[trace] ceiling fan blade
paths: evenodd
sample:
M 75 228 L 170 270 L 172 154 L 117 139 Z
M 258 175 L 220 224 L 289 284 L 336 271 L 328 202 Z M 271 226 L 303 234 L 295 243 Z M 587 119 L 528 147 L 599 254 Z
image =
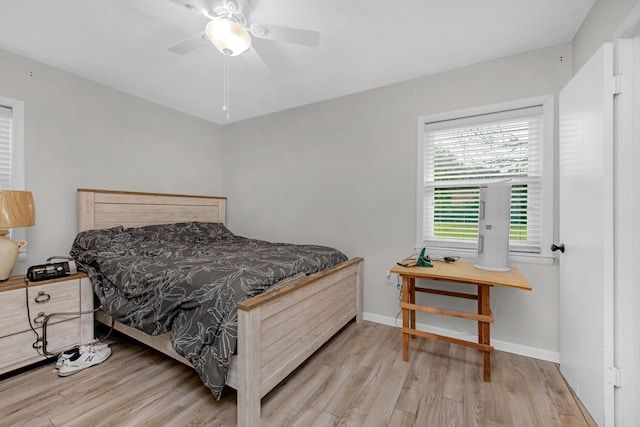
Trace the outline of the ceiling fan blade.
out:
M 206 0 L 169 0 L 172 2 L 180 6 L 184 7 L 197 14 L 209 18 L 212 16 L 212 11 L 210 7 L 211 2 Z
M 208 40 L 204 32 L 203 33 L 199 33 L 189 37 L 173 45 L 168 47 L 168 50 L 174 53 L 182 55 L 186 54 L 201 47 L 205 45 Z
M 287 27 L 257 23 L 252 23 L 250 27 L 251 32 L 255 37 L 260 38 L 277 41 L 282 41 L 306 46 L 313 47 L 317 47 L 320 40 L 320 33 L 316 31 L 310 30 Z
M 267 75 L 272 74 L 272 71 L 268 64 L 265 62 L 263 58 L 255 48 L 254 45 L 241 55 L 242 57 L 252 69 L 254 69 L 259 73 Z

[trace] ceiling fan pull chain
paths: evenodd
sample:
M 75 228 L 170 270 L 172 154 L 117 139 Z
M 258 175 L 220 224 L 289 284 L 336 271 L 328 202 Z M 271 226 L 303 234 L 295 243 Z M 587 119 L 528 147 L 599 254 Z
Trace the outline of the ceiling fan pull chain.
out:
M 230 116 L 229 111 L 229 84 L 228 61 L 228 56 L 224 54 L 224 68 L 223 99 L 223 106 L 222 110 L 226 112 L 226 118 L 228 121 Z

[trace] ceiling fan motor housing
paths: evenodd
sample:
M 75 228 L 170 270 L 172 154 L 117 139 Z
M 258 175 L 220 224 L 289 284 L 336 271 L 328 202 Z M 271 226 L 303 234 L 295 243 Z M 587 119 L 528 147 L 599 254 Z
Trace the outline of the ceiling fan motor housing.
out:
M 249 7 L 248 2 L 244 1 L 238 2 L 234 0 L 215 0 L 211 7 L 211 17 L 228 19 L 241 25 L 246 28 L 248 24 L 249 12 Z
M 228 56 L 237 56 L 251 47 L 251 35 L 262 39 L 287 42 L 310 47 L 317 47 L 320 37 L 317 31 L 254 22 L 250 21 L 250 5 L 249 0 L 169 0 L 201 16 L 209 19 L 203 36 L 198 34 L 173 45 L 168 48 L 172 52 L 180 54 L 186 54 L 197 48 L 200 44 L 203 38 L 212 42 L 221 53 Z M 255 58 L 257 54 L 253 49 Z

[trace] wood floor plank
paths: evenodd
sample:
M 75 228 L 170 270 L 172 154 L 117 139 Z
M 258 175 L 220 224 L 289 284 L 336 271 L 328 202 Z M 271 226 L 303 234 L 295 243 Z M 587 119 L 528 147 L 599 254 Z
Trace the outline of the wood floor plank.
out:
M 364 322 L 360 328 L 346 328 L 327 342 L 323 347 L 323 351 L 316 354 L 311 362 L 316 363 L 321 363 L 336 368 L 341 366 L 346 358 L 350 356 L 362 356 L 371 344 L 368 339 L 375 324 L 368 322 Z M 390 338 L 393 335 L 389 334 Z
M 443 396 L 442 415 L 442 427 L 452 426 L 460 426 L 464 425 L 463 420 L 464 416 L 463 403 L 457 400 L 451 399 Z
M 49 422 L 49 414 L 57 409 L 60 405 L 64 403 L 64 398 L 51 390 L 43 393 L 34 393 L 31 387 L 31 395 L 6 406 L 3 403 L 1 411 L 0 424 L 10 426 L 24 424 L 24 420 L 28 420 L 29 424 L 38 425 L 51 425 Z
M 481 352 L 467 349 L 465 363 L 464 412 L 463 425 L 471 427 L 490 425 L 490 421 L 487 417 L 487 407 L 486 400 L 489 399 L 486 388 L 483 383 L 482 377 Z M 495 381 L 491 384 L 498 384 Z
M 583 410 L 561 375 L 556 364 L 497 351 L 492 354 L 492 381 L 486 384 L 482 379 L 482 353 L 472 349 L 421 338 L 411 340 L 409 362 L 402 361 L 401 334 L 399 328 L 367 322 L 350 324 L 263 399 L 263 426 L 384 426 L 399 427 L 422 426 L 489 426 L 494 427 L 546 426 L 594 427 L 595 423 Z M 109 341 L 114 354 L 104 363 L 65 378 L 58 377 L 51 362 L 19 373 L 0 376 L 0 426 L 58 427 L 81 426 L 236 426 L 236 391 L 226 387 L 219 402 L 201 382 L 193 370 L 125 337 L 114 335 Z
M 432 426 L 430 425 L 439 426 L 443 425 L 444 388 L 447 369 L 449 362 L 448 355 L 450 344 L 438 341 L 428 340 L 428 350 L 430 357 L 427 361 L 429 365 L 429 374 L 422 392 L 420 406 L 416 415 L 416 425 Z
M 464 402 L 465 372 L 464 367 L 466 359 L 466 348 L 458 345 L 449 345 L 449 361 L 447 368 L 446 377 L 443 392 L 445 398 L 460 402 Z
M 515 360 L 510 358 L 510 354 L 502 352 L 495 352 L 492 355 L 492 367 L 491 383 L 489 387 L 487 383 L 481 383 L 481 387 L 485 389 L 491 389 L 496 398 L 486 402 L 486 412 L 488 420 L 497 425 L 511 425 L 513 418 L 519 416 L 522 409 L 509 402 L 513 399 L 517 404 L 521 404 L 519 397 L 523 392 L 529 379 L 527 373 L 523 373 L 510 363 Z M 509 404 L 501 404 L 501 402 L 506 402 Z
M 418 411 L 422 397 L 422 391 L 427 383 L 429 372 L 428 353 L 426 349 L 427 344 L 427 340 L 421 340 L 420 343 L 413 345 L 414 349 L 412 350 L 410 355 L 409 370 L 401 391 L 396 403 L 395 409 L 407 413 L 412 414 L 414 419 Z
M 386 420 L 390 418 L 392 414 L 399 395 L 406 380 L 410 365 L 403 361 L 402 355 L 398 351 L 394 362 L 390 369 L 389 373 L 381 388 L 385 392 L 377 395 L 362 425 L 373 425 L 380 420 Z
M 415 414 L 409 413 L 399 409 L 394 409 L 394 410 L 390 418 L 388 423 L 388 427 L 410 427 L 415 426 Z
M 540 369 L 535 359 L 525 358 L 517 358 L 512 355 L 505 353 L 505 357 L 510 358 L 510 366 L 514 366 L 514 370 L 521 372 L 524 382 L 522 385 L 526 386 L 526 390 L 522 395 L 529 403 L 534 414 L 541 413 L 546 413 L 548 416 L 549 427 L 563 427 L 564 425 L 557 411 L 557 409 L 549 398 L 546 388 L 545 380 Z
M 74 405 L 66 405 L 66 411 L 50 419 L 55 425 L 76 426 L 83 426 L 82 417 L 88 417 L 101 421 L 110 418 L 114 409 L 122 411 L 123 407 L 130 408 L 133 402 L 137 405 L 142 404 L 150 399 L 159 398 L 167 387 L 171 387 L 173 381 L 175 381 L 174 373 L 161 367 L 151 367 L 144 370 L 145 381 L 140 384 L 121 384 L 110 390 L 106 390 L 98 395 L 88 396 Z M 127 414 L 123 413 L 119 419 L 128 419 Z M 106 406 L 104 402 L 110 402 Z
M 360 357 L 360 361 L 351 374 L 345 382 L 343 387 L 335 393 L 324 409 L 327 412 L 337 417 L 343 418 L 348 411 L 353 415 L 355 402 L 361 394 L 368 391 L 382 370 L 391 364 L 396 355 L 399 350 L 385 345 L 385 340 L 390 338 L 389 332 L 395 332 L 389 330 L 377 337 L 370 336 L 373 345 L 362 346 L 358 349 L 354 348 L 353 354 Z
M 312 424 L 302 424 L 305 426 L 318 427 L 335 426 L 339 421 L 339 419 L 332 415 L 326 412 L 322 412 L 313 422 Z
M 389 370 L 397 358 L 397 352 L 390 352 L 382 353 L 377 357 L 372 357 L 366 359 L 366 363 L 360 365 L 356 371 L 354 376 L 355 382 L 347 382 L 348 386 L 337 394 L 336 398 L 331 401 L 325 411 L 350 421 L 345 425 L 362 426 L 362 422 L 369 412 L 373 403 L 382 389 L 382 385 L 386 379 Z
M 132 425 L 140 426 L 145 425 L 158 425 L 163 422 L 176 421 L 176 425 L 180 425 L 178 421 L 184 415 L 185 411 L 193 412 L 202 409 L 211 409 L 211 399 L 203 395 L 198 389 L 198 385 L 199 379 L 191 375 L 182 377 L 178 376 L 178 381 L 172 383 L 170 387 L 157 390 L 158 393 L 151 394 L 145 399 L 141 399 L 137 405 L 130 405 L 118 411 L 114 411 L 107 417 L 105 417 L 105 422 L 116 421 L 119 419 L 126 419 L 130 420 Z M 166 401 L 171 401 L 172 405 L 166 405 Z
M 295 392 L 289 394 L 289 397 L 278 405 L 271 405 L 266 409 L 262 415 L 262 420 L 266 425 L 283 426 L 289 426 L 305 408 L 310 396 L 320 387 L 326 382 L 333 369 L 325 365 L 316 366 L 313 374 L 301 382 L 292 381 L 295 388 Z
M 320 412 L 324 412 L 329 403 L 344 386 L 351 376 L 353 371 L 359 366 L 361 358 L 350 353 L 343 361 L 339 369 L 334 369 L 330 376 L 324 384 L 316 390 L 313 396 L 310 396 L 310 405 Z
M 587 425 L 590 427 L 595 427 L 596 423 L 587 412 L 583 408 L 581 403 L 577 401 L 573 393 L 560 373 L 557 365 L 546 361 L 536 360 L 536 364 L 543 379 L 544 387 L 544 392 L 550 405 L 554 407 L 559 419 L 559 425 L 566 426 L 578 426 Z

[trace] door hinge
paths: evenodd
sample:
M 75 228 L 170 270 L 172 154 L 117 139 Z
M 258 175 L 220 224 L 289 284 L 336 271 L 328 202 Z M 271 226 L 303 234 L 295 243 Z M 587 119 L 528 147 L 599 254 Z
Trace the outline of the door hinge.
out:
M 621 387 L 621 373 L 619 368 L 615 367 L 609 367 L 607 371 L 607 383 L 615 387 Z
M 613 75 L 610 81 L 609 90 L 609 92 L 613 95 L 614 95 L 622 93 L 622 75 Z

